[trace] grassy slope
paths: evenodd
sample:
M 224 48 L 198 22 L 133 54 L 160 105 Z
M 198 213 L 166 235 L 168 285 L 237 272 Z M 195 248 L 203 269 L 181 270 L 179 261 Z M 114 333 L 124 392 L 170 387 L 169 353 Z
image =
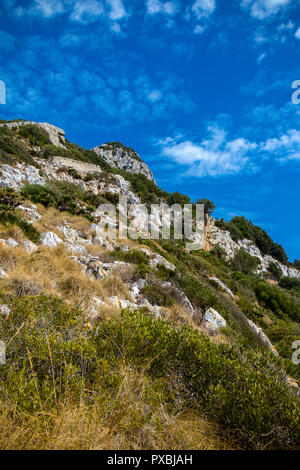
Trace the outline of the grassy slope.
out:
M 226 318 L 229 326 L 219 340 L 205 338 L 196 323 L 186 320 L 163 291 L 160 297 L 170 309 L 165 321 L 152 319 L 146 313 L 120 314 L 116 311 L 104 311 L 98 324 L 91 326 L 84 319 L 85 299 L 92 296 L 129 295 L 122 278 L 101 282 L 88 280 L 63 249 L 49 250 L 44 248 L 32 255 L 25 254 L 21 247 L 13 251 L 0 248 L 0 266 L 11 273 L 0 282 L 2 301 L 10 305 L 12 312 L 9 317 L 1 317 L 1 330 L 8 345 L 8 365 L 0 368 L 1 417 L 1 448 L 218 448 L 294 448 L 299 446 L 299 401 L 294 398 L 283 379 L 282 366 L 296 378 L 300 379 L 298 368 L 291 363 L 291 342 L 300 335 L 298 318 L 299 294 L 258 280 L 254 275 L 234 272 L 220 254 L 200 252 L 187 255 L 182 245 L 169 242 L 147 243 L 177 266 L 176 275 L 160 267 L 156 273 L 133 251 L 130 257 L 136 271 L 125 275 L 148 277 L 159 295 L 162 280 L 170 280 L 184 290 L 197 308 L 214 307 Z M 35 226 L 37 231 L 55 230 L 59 222 L 68 220 L 82 229 L 89 230 L 86 219 L 50 208 L 38 207 L 44 217 Z M 283 358 L 276 359 L 263 346 L 247 326 L 244 314 L 263 327 L 277 346 Z M 22 240 L 25 236 L 13 221 L 1 220 L 0 238 L 10 236 Z M 147 199 L 161 197 L 159 190 L 149 185 L 145 196 L 143 179 L 134 178 L 131 184 Z M 233 302 L 208 279 L 208 275 L 216 275 L 226 283 L 236 296 Z M 68 144 L 68 156 L 95 163 L 95 155 Z M 42 147 L 46 157 L 52 147 L 46 144 Z M 113 253 L 112 259 L 120 258 L 121 253 Z M 37 295 L 37 288 L 47 294 Z M 26 162 L 27 153 L 21 154 Z M 16 136 L 8 135 L 15 142 Z

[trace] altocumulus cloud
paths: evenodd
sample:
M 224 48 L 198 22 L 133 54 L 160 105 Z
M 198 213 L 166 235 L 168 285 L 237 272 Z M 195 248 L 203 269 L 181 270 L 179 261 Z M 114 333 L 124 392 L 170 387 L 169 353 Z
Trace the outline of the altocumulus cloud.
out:
M 216 127 L 209 128 L 210 137 L 197 144 L 187 140 L 181 142 L 168 138 L 162 143 L 162 154 L 172 159 L 181 165 L 187 165 L 189 169 L 187 174 L 198 177 L 209 176 L 231 175 L 238 173 L 247 166 L 251 168 L 249 154 L 257 148 L 257 144 L 250 142 L 243 138 L 239 138 L 232 140 L 227 140 L 227 132 Z
M 244 9 L 249 9 L 252 16 L 261 20 L 265 19 L 272 15 L 276 14 L 283 8 L 287 6 L 290 2 L 290 0 L 242 0 L 241 4 Z
M 169 137 L 159 141 L 162 156 L 166 157 L 180 165 L 187 167 L 186 176 L 203 177 L 214 177 L 238 174 L 242 172 L 253 173 L 257 171 L 268 161 L 282 164 L 286 164 L 292 161 L 300 161 L 300 131 L 293 129 L 289 130 L 284 134 L 277 138 L 270 138 L 264 141 L 258 143 L 249 141 L 243 137 L 239 137 L 234 139 L 229 139 L 226 131 L 217 127 L 209 127 L 209 138 L 203 139 L 200 143 L 196 143 L 191 140 L 182 139 L 182 137 L 173 138 Z
M 21 2 L 15 2 L 14 9 L 15 14 L 20 17 L 26 15 L 35 15 L 50 19 L 60 15 L 64 15 L 71 21 L 83 24 L 87 24 L 96 21 L 101 17 L 108 18 L 113 21 L 120 21 L 128 15 L 122 0 L 40 0 L 33 0 L 25 7 L 22 6 Z

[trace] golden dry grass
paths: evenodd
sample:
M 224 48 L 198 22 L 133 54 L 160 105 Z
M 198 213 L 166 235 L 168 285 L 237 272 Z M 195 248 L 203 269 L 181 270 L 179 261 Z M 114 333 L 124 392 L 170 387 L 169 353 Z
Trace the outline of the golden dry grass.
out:
M 0 402 L 0 449 L 39 449 L 97 450 L 110 449 L 114 450 L 129 449 L 139 450 L 146 449 L 181 449 L 191 449 L 208 450 L 233 448 L 225 440 L 220 437 L 217 426 L 206 419 L 194 410 L 178 409 L 176 413 L 170 414 L 164 404 L 152 402 L 148 397 L 151 384 L 149 378 L 139 372 L 124 369 L 123 378 L 116 395 L 113 399 L 100 387 L 93 403 L 89 404 L 82 400 L 79 404 L 75 404 L 70 397 L 59 403 L 50 411 L 41 411 L 33 413 L 20 412 L 8 399 Z

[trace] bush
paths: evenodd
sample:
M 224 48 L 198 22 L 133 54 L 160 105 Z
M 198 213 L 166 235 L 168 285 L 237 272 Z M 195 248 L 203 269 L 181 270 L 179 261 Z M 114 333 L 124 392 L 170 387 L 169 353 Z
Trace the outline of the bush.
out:
M 27 150 L 25 146 L 22 142 L 17 142 L 14 137 L 15 137 L 15 131 L 11 130 L 6 127 L 0 127 L 0 162 L 11 165 L 15 164 L 16 161 L 20 162 L 24 162 L 31 165 L 37 166 L 35 161 Z
M 120 249 L 117 249 L 109 253 L 110 257 L 113 259 L 126 262 L 126 263 L 130 263 L 142 265 L 142 264 L 149 265 L 150 261 L 149 256 L 146 255 L 146 254 L 139 250 L 130 250 L 126 252 L 121 251 Z
M 215 208 L 215 206 L 211 200 L 203 198 L 204 199 L 198 199 L 196 202 L 196 204 L 203 204 L 204 206 L 204 211 L 205 215 L 211 215 L 213 212 Z
M 20 127 L 19 131 L 19 135 L 29 140 L 30 144 L 38 146 L 43 147 L 44 145 L 51 144 L 47 131 L 37 125 L 24 125 Z
M 183 206 L 186 204 L 190 204 L 191 202 L 190 198 L 188 196 L 184 195 L 179 192 L 174 192 L 168 196 L 166 201 L 169 206 L 171 206 L 174 204 L 178 204 L 182 206 Z
M 271 262 L 268 267 L 268 271 L 272 274 L 273 279 L 276 279 L 274 280 L 279 281 L 282 277 L 282 272 L 280 268 L 278 267 L 276 263 L 272 262 Z
M 47 207 L 51 206 L 56 208 L 61 211 L 67 211 L 75 215 L 82 215 L 86 217 L 90 220 L 93 220 L 92 213 L 99 204 L 109 202 L 101 196 L 96 196 L 91 192 L 85 191 L 79 186 L 69 182 L 55 180 L 48 183 L 47 186 L 43 186 L 35 184 L 33 185 L 25 185 L 21 191 L 22 195 L 29 199 L 35 203 L 40 203 Z
M 295 321 L 300 321 L 300 301 L 293 297 L 289 294 L 283 292 L 277 287 L 271 285 L 264 281 L 257 281 L 254 285 L 254 290 L 256 295 L 259 302 L 264 308 L 272 310 L 279 318 L 287 319 L 289 318 Z
M 170 307 L 174 304 L 175 300 L 175 296 L 174 289 L 170 288 L 163 287 L 160 283 L 156 282 L 145 286 L 142 291 L 152 305 L 164 306 L 165 307 Z
M 260 263 L 260 262 L 259 258 L 251 256 L 247 251 L 242 248 L 236 252 L 236 253 L 230 264 L 231 268 L 235 271 L 239 271 L 245 274 L 248 274 L 252 272 L 257 268 Z
M 288 277 L 284 277 L 280 279 L 279 285 L 284 288 L 288 290 L 294 290 L 300 292 L 300 280 L 296 278 Z
M 287 386 L 282 380 L 280 371 L 276 365 L 275 359 L 269 353 L 253 352 L 246 350 L 240 351 L 235 347 L 227 345 L 217 345 L 188 326 L 176 328 L 161 320 L 156 320 L 149 316 L 135 313 L 124 313 L 122 322 L 114 320 L 98 325 L 96 340 L 98 356 L 106 358 L 107 363 L 116 365 L 123 358 L 123 351 L 126 351 L 126 359 L 129 363 L 142 369 L 146 367 L 149 375 L 155 378 L 169 376 L 171 381 L 182 381 L 185 397 L 194 397 L 193 403 L 215 420 L 233 437 L 239 439 L 248 449 L 273 448 L 289 448 L 299 444 L 300 403 L 293 397 Z
M 222 219 L 216 220 L 216 226 L 222 229 L 229 231 L 233 240 L 237 242 L 239 240 L 244 239 L 248 239 L 252 241 L 259 248 L 263 255 L 269 255 L 273 257 L 282 263 L 287 264 L 288 260 L 287 256 L 284 250 L 281 245 L 274 243 L 270 236 L 268 235 L 266 231 L 255 225 L 244 217 L 234 217 L 230 222 L 226 222 Z
M 0 222 L 11 225 L 17 225 L 32 242 L 38 243 L 40 239 L 40 235 L 33 225 L 22 219 L 16 212 L 17 206 L 21 204 L 22 200 L 21 196 L 14 190 L 10 188 L 0 188 Z

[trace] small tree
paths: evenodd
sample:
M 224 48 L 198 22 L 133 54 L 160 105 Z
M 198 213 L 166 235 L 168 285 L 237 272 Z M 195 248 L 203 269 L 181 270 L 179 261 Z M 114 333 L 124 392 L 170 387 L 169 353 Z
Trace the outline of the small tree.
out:
M 271 262 L 268 267 L 268 270 L 271 274 L 274 279 L 274 280 L 279 281 L 282 277 L 282 272 L 280 268 L 278 267 L 276 263 L 272 262 Z
M 300 270 L 300 260 L 295 260 L 294 262 L 294 266 L 298 269 Z
M 243 273 L 245 274 L 249 274 L 255 270 L 260 263 L 260 262 L 259 258 L 251 256 L 247 251 L 242 248 L 236 252 L 236 253 L 234 257 L 231 262 L 231 267 L 234 271 L 238 271 Z
M 204 198 L 200 199 L 199 198 L 196 202 L 196 204 L 203 204 L 204 206 L 204 211 L 205 215 L 211 215 L 213 212 L 215 208 L 215 206 L 211 200 Z

